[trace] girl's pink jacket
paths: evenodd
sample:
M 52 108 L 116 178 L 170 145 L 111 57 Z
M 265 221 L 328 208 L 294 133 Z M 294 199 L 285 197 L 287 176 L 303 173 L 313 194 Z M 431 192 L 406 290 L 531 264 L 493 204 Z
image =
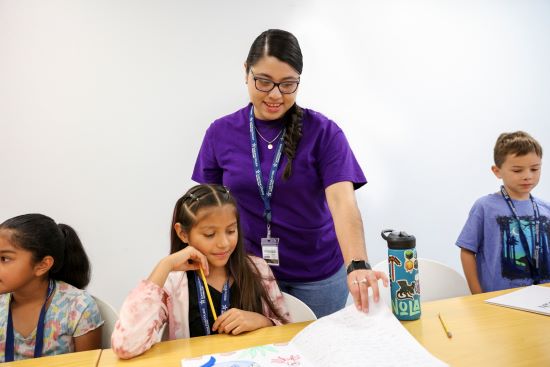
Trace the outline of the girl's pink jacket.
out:
M 132 290 L 122 305 L 119 318 L 115 325 L 111 340 L 112 350 L 121 358 L 128 359 L 145 352 L 161 339 L 160 331 L 163 325 L 167 322 L 169 340 L 190 337 L 189 326 L 189 299 L 188 284 L 186 272 L 178 271 L 169 274 L 163 288 L 147 280 L 141 281 L 136 288 Z M 291 323 L 290 317 L 282 295 L 270 268 L 264 260 L 254 256 L 249 257 L 257 267 L 268 295 L 283 317 Z M 283 322 L 275 316 L 264 301 L 263 308 L 263 314 L 270 319 L 275 325 L 279 325 Z

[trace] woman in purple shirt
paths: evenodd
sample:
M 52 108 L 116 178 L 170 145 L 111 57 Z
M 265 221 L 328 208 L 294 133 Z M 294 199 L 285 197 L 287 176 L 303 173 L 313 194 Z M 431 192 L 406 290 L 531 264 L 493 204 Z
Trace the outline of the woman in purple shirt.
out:
M 364 185 L 366 180 L 341 129 L 332 121 L 318 112 L 299 107 L 295 102 L 303 65 L 301 52 L 297 39 L 289 32 L 273 29 L 264 32 L 254 40 L 244 66 L 247 85 L 251 103 L 238 111 L 214 121 L 206 132 L 195 166 L 192 179 L 200 183 L 215 183 L 227 186 L 238 201 L 246 246 L 249 252 L 264 259 L 270 264 L 282 291 L 289 293 L 301 299 L 320 317 L 344 308 L 349 290 L 358 309 L 368 312 L 367 288 L 372 286 L 375 302 L 379 299 L 378 282 L 381 278 L 386 286 L 388 281 L 383 273 L 372 271 L 367 259 L 362 222 L 355 198 L 354 190 Z

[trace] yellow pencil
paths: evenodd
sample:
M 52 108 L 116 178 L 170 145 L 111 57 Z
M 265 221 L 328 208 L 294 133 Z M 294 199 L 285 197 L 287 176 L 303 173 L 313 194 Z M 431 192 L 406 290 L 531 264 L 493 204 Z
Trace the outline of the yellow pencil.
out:
M 438 312 L 438 316 L 442 326 L 443 326 L 445 332 L 448 338 L 452 338 L 452 333 L 447 329 L 446 325 L 443 320 L 440 314 Z
M 202 267 L 199 268 L 202 281 L 203 281 L 207 296 L 211 310 L 213 314 L 214 320 L 217 320 L 217 316 L 209 290 L 209 289 L 204 273 Z

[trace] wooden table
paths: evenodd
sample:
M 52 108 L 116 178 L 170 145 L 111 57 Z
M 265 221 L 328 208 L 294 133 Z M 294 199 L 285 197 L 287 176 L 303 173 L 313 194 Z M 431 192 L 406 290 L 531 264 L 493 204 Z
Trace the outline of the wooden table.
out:
M 432 354 L 454 367 L 501 366 L 550 366 L 550 317 L 489 304 L 483 300 L 513 291 L 507 290 L 472 296 L 461 297 L 423 303 L 421 320 L 402 322 L 405 328 Z M 119 360 L 111 350 L 103 350 L 98 366 L 180 366 L 180 361 L 184 358 L 229 351 L 266 344 L 288 341 L 310 323 L 304 322 L 295 324 L 265 328 L 239 336 L 217 335 L 164 342 L 158 344 L 144 354 L 131 360 Z M 441 313 L 453 337 L 448 339 L 438 319 L 437 313 Z
M 181 366 L 181 359 L 190 357 L 194 357 L 212 353 L 226 352 L 256 346 L 273 343 L 286 342 L 293 338 L 296 334 L 309 324 L 309 322 L 298 323 L 264 328 L 238 336 L 233 336 L 222 334 L 186 339 L 181 339 L 158 343 L 148 351 L 142 355 L 129 360 L 121 360 L 114 354 L 112 350 L 104 350 L 100 359 L 99 366 L 130 366 L 134 367 L 143 366 Z
M 484 300 L 507 293 L 513 290 L 501 291 L 429 302 L 422 304 L 422 315 L 420 319 L 415 321 L 402 322 L 406 329 L 429 351 L 437 357 L 453 366 L 465 366 L 469 367 L 486 366 L 550 366 L 550 317 L 524 311 L 488 304 Z M 448 339 L 438 318 L 438 312 L 442 315 L 447 327 L 452 333 L 452 338 Z
M 29 359 L 4 363 L 0 365 L 3 367 L 38 367 L 36 366 L 45 367 L 97 367 L 102 351 L 101 349 L 96 350 L 72 353 L 44 357 L 33 359 Z

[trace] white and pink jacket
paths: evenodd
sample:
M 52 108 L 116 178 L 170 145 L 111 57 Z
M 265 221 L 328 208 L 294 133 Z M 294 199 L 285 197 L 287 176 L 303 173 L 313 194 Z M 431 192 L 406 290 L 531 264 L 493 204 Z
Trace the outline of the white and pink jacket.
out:
M 167 322 L 169 340 L 184 338 L 190 338 L 189 323 L 189 299 L 188 282 L 186 272 L 178 271 L 169 274 L 163 288 L 147 280 L 142 280 L 136 288 L 132 290 L 122 305 L 119 318 L 115 325 L 111 340 L 112 350 L 121 358 L 128 359 L 143 353 L 149 349 L 161 339 L 160 331 L 165 323 Z M 270 268 L 264 260 L 250 255 L 250 258 L 256 266 L 260 274 L 262 282 L 272 302 L 286 320 L 291 321 L 282 295 Z M 283 324 L 271 311 L 264 301 L 263 306 L 263 314 L 277 325 Z

